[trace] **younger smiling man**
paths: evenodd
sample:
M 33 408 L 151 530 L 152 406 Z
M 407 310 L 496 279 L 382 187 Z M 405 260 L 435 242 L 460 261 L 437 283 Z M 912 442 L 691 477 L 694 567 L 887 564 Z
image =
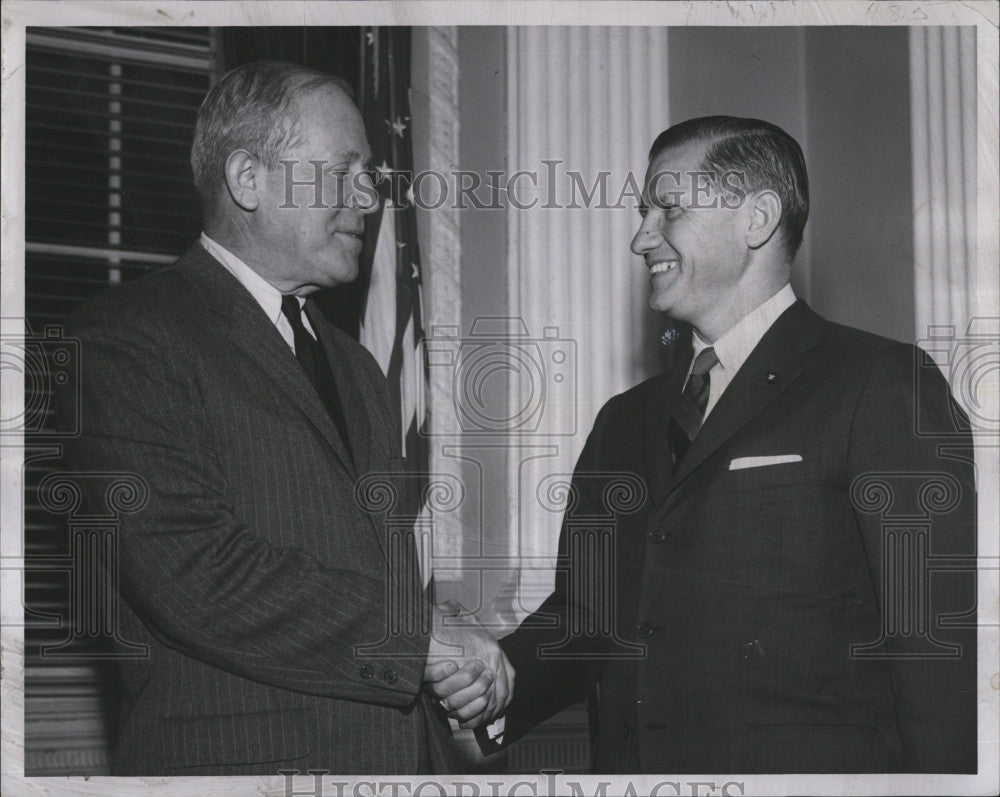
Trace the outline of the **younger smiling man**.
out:
M 936 439 L 917 435 L 917 428 L 936 429 L 972 449 L 965 422 L 939 372 L 916 381 L 917 349 L 824 320 L 794 296 L 788 277 L 809 211 L 805 161 L 796 141 L 773 124 L 751 119 L 708 117 L 686 121 L 661 133 L 651 148 L 641 221 L 631 246 L 648 267 L 651 306 L 693 327 L 693 352 L 671 370 L 611 399 L 600 412 L 575 470 L 576 500 L 562 529 L 555 592 L 501 644 L 518 679 L 502 735 L 478 734 L 485 752 L 514 742 L 540 721 L 589 695 L 594 714 L 593 769 L 609 773 L 976 772 L 976 656 L 974 572 L 938 573 L 916 603 L 884 580 L 886 572 L 902 573 L 920 584 L 926 574 L 896 557 L 878 513 L 865 504 L 863 484 L 887 484 L 897 513 L 928 514 L 919 487 L 932 484 L 955 499 L 948 511 L 933 513 L 926 548 L 935 555 L 975 556 L 975 492 L 971 461 L 939 456 Z M 616 516 L 614 562 L 588 541 L 586 517 L 603 516 L 605 488 L 616 473 L 639 475 L 647 492 L 640 510 Z M 431 686 L 456 717 L 475 720 L 479 704 L 462 671 Z M 580 592 L 575 571 L 601 577 L 597 588 Z M 963 613 L 963 623 L 941 628 L 940 617 Z M 610 594 L 611 621 L 601 619 Z

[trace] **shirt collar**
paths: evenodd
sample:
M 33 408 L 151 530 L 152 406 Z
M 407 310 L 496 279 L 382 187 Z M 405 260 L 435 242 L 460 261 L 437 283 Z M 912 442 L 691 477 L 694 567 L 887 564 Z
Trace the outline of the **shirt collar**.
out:
M 780 291 L 746 315 L 712 344 L 721 366 L 730 374 L 736 373 L 765 334 L 782 313 L 795 303 L 796 297 L 790 284 L 786 284 Z M 692 339 L 695 359 L 709 345 L 694 332 Z
M 282 315 L 281 308 L 282 294 L 274 287 L 233 253 L 209 237 L 206 233 L 201 232 L 200 243 L 207 252 L 214 257 L 247 289 L 262 308 L 272 323 L 277 325 Z M 303 302 L 300 298 L 300 307 Z

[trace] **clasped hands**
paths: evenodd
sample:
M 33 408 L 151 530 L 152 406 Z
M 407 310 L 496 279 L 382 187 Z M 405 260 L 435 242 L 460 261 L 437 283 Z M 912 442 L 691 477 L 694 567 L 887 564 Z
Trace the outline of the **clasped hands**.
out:
M 424 688 L 436 698 L 451 718 L 457 719 L 461 728 L 473 728 L 492 722 L 505 711 L 513 695 L 515 672 L 496 640 L 471 614 L 464 611 L 460 604 L 450 600 L 432 608 L 432 632 L 424 678 Z

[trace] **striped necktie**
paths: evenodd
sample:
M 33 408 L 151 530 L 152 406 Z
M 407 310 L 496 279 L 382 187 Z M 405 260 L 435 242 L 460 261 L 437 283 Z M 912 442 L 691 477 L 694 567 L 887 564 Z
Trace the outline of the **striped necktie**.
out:
M 673 460 L 675 469 L 687 452 L 695 436 L 702 425 L 710 391 L 710 370 L 720 362 L 711 346 L 700 352 L 696 358 L 686 385 L 678 401 L 670 420 L 670 439 L 674 456 Z

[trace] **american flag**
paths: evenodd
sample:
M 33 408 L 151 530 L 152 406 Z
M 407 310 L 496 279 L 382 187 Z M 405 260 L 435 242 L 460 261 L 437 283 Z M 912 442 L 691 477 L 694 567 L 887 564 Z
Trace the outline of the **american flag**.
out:
M 383 201 L 379 211 L 367 217 L 364 244 L 360 260 L 360 273 L 367 286 L 360 315 L 360 341 L 372 353 L 387 377 L 391 398 L 401 424 L 401 448 L 408 473 L 426 474 L 428 467 L 428 445 L 423 433 L 426 422 L 427 371 L 422 354 L 423 331 L 421 320 L 421 268 L 418 247 L 416 217 L 410 187 L 413 170 L 411 123 L 408 94 L 410 79 L 410 29 L 402 27 L 371 27 L 363 30 L 358 104 L 363 116 L 372 151 L 373 176 Z M 422 491 L 424 479 L 405 479 L 416 494 Z M 406 496 L 409 506 L 418 506 L 420 495 Z

